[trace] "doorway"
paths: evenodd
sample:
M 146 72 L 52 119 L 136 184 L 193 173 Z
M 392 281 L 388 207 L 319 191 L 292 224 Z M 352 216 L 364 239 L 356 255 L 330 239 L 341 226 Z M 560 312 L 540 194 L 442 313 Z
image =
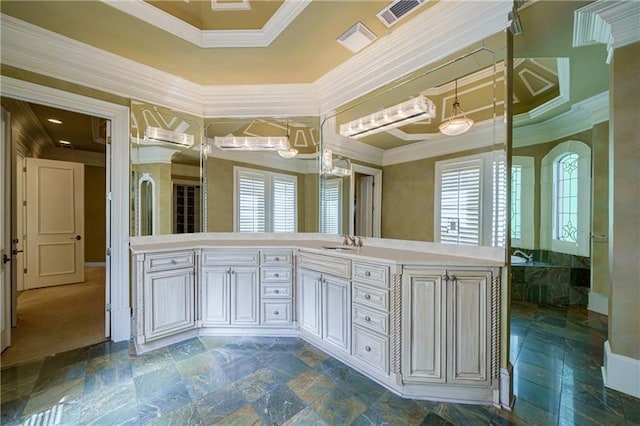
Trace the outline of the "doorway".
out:
M 349 234 L 367 237 L 381 237 L 381 210 L 382 188 L 382 170 L 356 164 L 352 164 L 352 177 L 350 180 L 349 203 L 350 208 L 349 217 Z
M 129 106 L 118 105 L 7 77 L 1 75 L 0 80 L 2 87 L 3 97 L 85 114 L 111 121 L 111 135 L 107 134 L 107 139 L 111 138 L 110 151 L 105 155 L 106 207 L 102 213 L 106 218 L 105 246 L 101 250 L 107 249 L 104 268 L 105 294 L 105 304 L 101 310 L 104 335 L 110 335 L 113 342 L 128 340 L 131 334 L 131 309 L 130 304 L 128 242 L 129 238 L 128 195 L 129 157 L 128 141 L 129 135 Z M 17 280 L 12 280 L 14 290 Z

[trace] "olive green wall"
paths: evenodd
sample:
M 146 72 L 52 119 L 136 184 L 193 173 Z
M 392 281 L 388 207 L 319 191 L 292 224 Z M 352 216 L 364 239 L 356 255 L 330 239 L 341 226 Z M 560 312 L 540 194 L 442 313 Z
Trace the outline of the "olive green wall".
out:
M 492 151 L 492 147 L 488 147 L 435 157 L 391 165 L 383 167 L 381 237 L 386 238 L 429 241 L 434 241 L 434 197 L 435 163 L 439 161 Z
M 296 176 L 298 192 L 297 196 L 298 204 L 298 232 L 317 232 L 317 201 L 318 197 L 317 188 L 317 174 L 304 174 L 291 172 L 239 162 L 209 157 L 206 163 L 207 184 L 208 192 L 208 232 L 233 232 L 234 167 L 242 167 L 257 170 L 261 170 Z
M 103 167 L 91 166 L 84 166 L 85 182 L 85 230 L 84 234 L 85 238 L 85 262 L 105 262 L 106 240 L 106 169 Z
M 604 122 L 593 127 L 592 149 L 592 234 L 608 235 L 609 217 L 609 122 Z M 610 281 L 609 276 L 609 244 L 607 239 L 593 239 L 592 243 L 591 260 L 591 291 L 605 295 L 609 294 Z

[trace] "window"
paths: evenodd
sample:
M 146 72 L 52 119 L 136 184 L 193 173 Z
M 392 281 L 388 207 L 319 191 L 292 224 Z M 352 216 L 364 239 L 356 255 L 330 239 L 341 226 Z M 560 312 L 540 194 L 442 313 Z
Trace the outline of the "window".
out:
M 342 227 L 342 178 L 337 178 L 331 179 L 327 178 L 323 180 L 322 191 L 322 207 L 320 227 L 320 233 L 340 234 Z
M 549 250 L 584 256 L 590 256 L 590 233 L 591 161 L 590 148 L 584 143 L 577 141 L 567 141 L 558 145 L 542 159 L 541 206 L 541 247 Z
M 235 220 L 234 228 L 236 232 L 297 232 L 297 180 L 295 176 L 235 167 L 234 171 L 235 199 L 234 206 L 235 210 L 234 214 Z
M 534 184 L 535 180 L 534 161 L 533 157 L 512 156 L 511 183 L 511 232 L 512 246 L 522 248 L 534 249 Z
M 491 152 L 472 156 L 436 162 L 435 225 L 435 241 L 446 243 L 465 245 L 489 245 L 504 246 L 506 185 L 504 152 Z

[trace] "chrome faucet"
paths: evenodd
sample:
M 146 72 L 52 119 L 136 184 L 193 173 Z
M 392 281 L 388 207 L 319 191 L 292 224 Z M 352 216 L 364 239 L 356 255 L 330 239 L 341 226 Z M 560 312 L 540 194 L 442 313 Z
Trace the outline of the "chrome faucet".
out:
M 342 244 L 346 246 L 361 247 L 362 247 L 362 242 L 360 238 L 361 237 L 347 235 L 343 235 L 343 237 Z
M 527 259 L 527 263 L 532 263 L 533 261 L 533 253 L 529 254 L 526 253 L 521 250 L 518 249 L 513 252 L 513 255 L 518 256 L 516 255 L 520 255 L 526 259 Z

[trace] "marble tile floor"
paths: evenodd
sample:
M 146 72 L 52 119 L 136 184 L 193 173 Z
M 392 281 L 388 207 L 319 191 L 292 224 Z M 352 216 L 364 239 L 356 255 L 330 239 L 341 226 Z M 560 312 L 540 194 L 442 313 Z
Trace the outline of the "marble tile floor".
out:
M 513 308 L 511 348 L 514 367 L 514 385 L 517 401 L 512 412 L 491 407 L 402 399 L 298 338 L 231 338 L 199 337 L 139 356 L 135 355 L 129 343 L 102 343 L 1 369 L 1 425 L 201 425 L 218 424 L 241 425 L 380 425 L 384 424 L 461 425 L 640 425 L 640 400 L 604 388 L 599 370 L 606 331 L 606 318 L 576 308 L 562 309 L 516 303 Z

